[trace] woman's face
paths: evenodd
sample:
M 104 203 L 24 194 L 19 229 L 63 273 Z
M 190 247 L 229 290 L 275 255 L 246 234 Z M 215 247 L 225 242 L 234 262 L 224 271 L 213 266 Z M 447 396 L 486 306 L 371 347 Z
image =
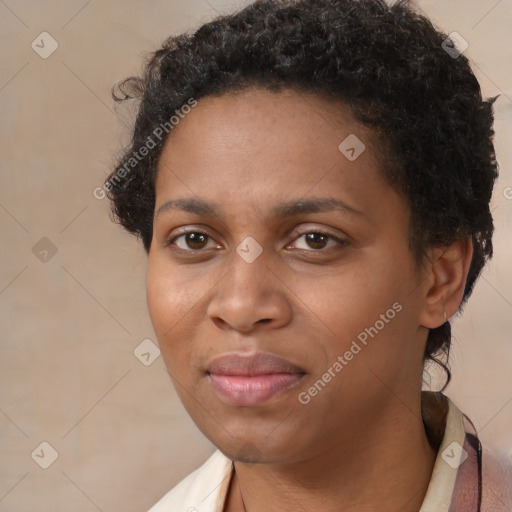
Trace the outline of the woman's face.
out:
M 277 93 L 256 89 L 240 93 L 202 99 L 170 134 L 158 166 L 153 239 L 148 258 L 147 293 L 149 311 L 168 372 L 187 411 L 203 433 L 230 458 L 243 461 L 296 462 L 315 455 L 376 426 L 381 416 L 417 399 L 421 385 L 423 351 L 427 332 L 419 323 L 426 296 L 425 279 L 415 265 L 408 243 L 409 216 L 406 202 L 383 180 L 367 129 L 353 119 L 346 108 L 315 96 L 288 91 Z M 226 354 L 240 357 L 214 366 L 215 359 Z M 252 359 L 262 353 L 276 358 Z

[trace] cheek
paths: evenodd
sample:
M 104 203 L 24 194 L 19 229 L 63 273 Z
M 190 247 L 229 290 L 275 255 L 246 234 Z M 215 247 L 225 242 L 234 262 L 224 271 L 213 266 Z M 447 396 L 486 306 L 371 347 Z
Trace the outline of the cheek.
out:
M 173 313 L 172 302 L 173 296 L 169 291 L 171 288 L 169 281 L 166 277 L 161 275 L 157 270 L 154 265 L 148 264 L 148 270 L 146 278 L 146 295 L 149 314 L 152 323 L 156 333 L 159 338 L 161 333 L 166 326 L 172 322 Z
M 201 308 L 201 297 L 205 294 L 200 279 L 188 280 L 184 282 L 182 273 L 180 278 L 179 269 L 174 268 L 171 273 L 170 267 L 164 258 L 153 257 L 148 260 L 146 279 L 146 296 L 149 315 L 161 350 L 163 359 L 170 374 L 182 380 L 183 375 L 195 360 L 193 340 L 198 339 L 198 332 L 204 312 Z
M 410 301 L 410 290 L 406 283 L 409 279 L 405 268 L 395 265 L 384 256 L 379 260 L 344 273 L 328 284 L 323 285 L 324 296 L 318 303 L 315 310 L 329 328 L 331 342 L 325 347 L 331 360 L 351 349 L 358 354 L 353 358 L 369 364 L 375 359 L 386 359 L 389 354 L 401 351 L 410 341 L 407 333 L 413 333 L 414 329 L 409 317 L 414 314 L 413 308 L 405 305 Z M 348 358 L 352 358 L 352 354 L 348 354 Z M 353 347 L 353 341 L 358 344 Z M 360 352 L 357 345 L 361 347 Z
M 160 264 L 155 258 L 149 258 L 146 277 L 146 296 L 149 315 L 162 352 L 163 357 L 167 365 L 167 357 L 169 352 L 173 352 L 173 360 L 179 350 L 179 343 L 170 343 L 171 340 L 177 339 L 180 328 L 184 328 L 182 320 L 190 306 L 188 303 L 186 294 L 178 293 L 177 291 L 178 285 L 173 277 L 164 266 Z
M 146 278 L 146 296 L 150 317 L 157 335 L 164 334 L 171 329 L 185 314 L 193 305 L 193 298 L 190 293 L 189 286 L 182 282 L 180 282 L 179 275 L 177 270 L 171 271 L 169 265 L 164 258 L 153 255 L 148 260 Z
M 363 329 L 378 320 L 380 314 L 385 312 L 399 297 L 399 291 L 390 278 L 390 272 L 379 271 L 375 261 L 367 264 L 362 261 L 359 265 L 348 268 L 331 279 L 326 279 L 321 282 L 321 293 L 316 293 L 314 302 L 319 315 L 324 318 L 327 324 L 332 327 L 335 335 L 345 338 L 355 336 Z

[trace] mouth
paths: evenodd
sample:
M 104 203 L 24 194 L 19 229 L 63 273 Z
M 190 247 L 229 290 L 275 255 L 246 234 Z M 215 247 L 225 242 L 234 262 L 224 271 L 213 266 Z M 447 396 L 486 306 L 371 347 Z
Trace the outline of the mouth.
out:
M 213 389 L 226 404 L 237 406 L 254 406 L 261 405 L 296 385 L 302 380 L 306 373 L 303 369 L 287 360 L 271 354 L 259 353 L 253 355 L 227 354 L 215 359 L 207 368 L 206 372 Z

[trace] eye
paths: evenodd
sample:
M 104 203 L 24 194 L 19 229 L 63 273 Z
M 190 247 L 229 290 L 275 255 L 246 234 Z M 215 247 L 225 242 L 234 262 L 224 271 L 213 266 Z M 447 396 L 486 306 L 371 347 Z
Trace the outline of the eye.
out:
M 308 231 L 301 234 L 294 240 L 299 240 L 304 237 L 305 242 L 307 243 L 309 247 L 299 248 L 300 249 L 309 250 L 314 249 L 314 252 L 320 252 L 318 251 L 326 248 L 326 244 L 329 239 L 335 242 L 328 248 L 338 245 L 344 246 L 349 245 L 347 241 L 328 233 L 320 231 Z
M 205 248 L 205 244 L 211 237 L 207 233 L 200 231 L 196 230 L 190 231 L 184 232 L 171 238 L 165 242 L 165 246 L 171 246 L 174 242 L 183 238 L 183 242 L 182 246 L 176 244 L 178 248 L 187 251 L 197 251 Z
M 213 241 L 212 237 L 208 234 L 202 231 L 196 230 L 190 230 L 172 237 L 165 242 L 165 246 L 171 246 L 177 241 L 182 240 L 182 244 L 176 243 L 176 245 L 179 249 L 190 252 L 201 252 L 201 250 L 207 248 L 208 241 Z M 302 250 L 309 250 L 313 249 L 313 252 L 319 252 L 326 247 L 328 240 L 333 241 L 333 244 L 327 248 L 338 245 L 343 246 L 348 245 L 348 241 L 335 236 L 329 233 L 320 231 L 307 231 L 299 234 L 294 240 L 300 240 L 303 236 L 309 247 L 298 247 Z M 220 247 L 213 243 L 213 248 Z

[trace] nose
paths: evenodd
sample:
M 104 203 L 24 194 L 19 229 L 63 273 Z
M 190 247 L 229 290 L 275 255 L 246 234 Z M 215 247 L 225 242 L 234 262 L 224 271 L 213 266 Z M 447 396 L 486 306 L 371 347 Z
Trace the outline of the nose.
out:
M 263 252 L 257 259 L 249 263 L 237 254 L 234 254 L 233 261 L 228 271 L 217 285 L 207 309 L 207 314 L 218 328 L 226 330 L 232 329 L 241 332 L 247 333 L 263 326 L 267 328 L 275 328 L 283 326 L 290 321 L 292 312 L 289 298 L 291 293 L 276 269 L 269 267 L 268 260 Z

